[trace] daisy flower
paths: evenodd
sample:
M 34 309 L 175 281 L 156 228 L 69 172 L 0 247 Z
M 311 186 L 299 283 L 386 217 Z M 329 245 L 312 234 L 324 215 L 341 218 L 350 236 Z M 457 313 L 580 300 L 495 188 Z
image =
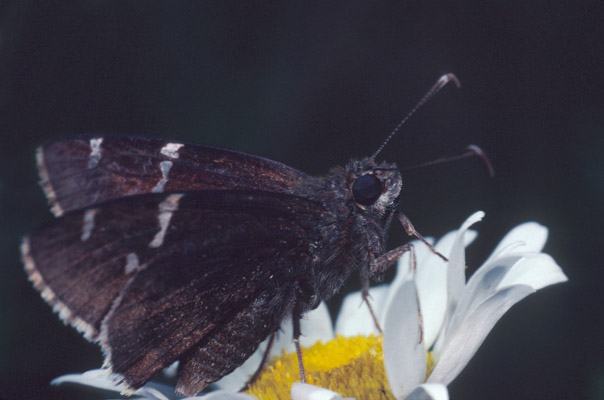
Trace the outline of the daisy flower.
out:
M 367 308 L 362 302 L 360 292 L 346 296 L 333 330 L 327 307 L 323 305 L 309 313 L 302 322 L 304 357 L 308 384 L 296 383 L 299 379 L 297 362 L 291 341 L 291 321 L 284 321 L 283 330 L 271 349 L 271 355 L 279 356 L 266 366 L 258 380 L 245 393 L 237 393 L 257 367 L 266 347 L 266 343 L 242 366 L 215 384 L 217 391 L 196 398 L 234 400 L 291 398 L 295 400 L 337 399 L 346 396 L 362 399 L 382 398 L 401 399 L 448 399 L 447 386 L 465 367 L 496 323 L 511 306 L 538 289 L 568 280 L 561 269 L 550 256 L 541 252 L 547 237 L 547 228 L 533 222 L 520 225 L 508 233 L 481 267 L 466 281 L 465 247 L 475 239 L 477 233 L 468 229 L 483 218 L 484 213 L 478 212 L 469 217 L 457 231 L 446 235 L 434 245 L 438 251 L 449 256 L 447 264 L 421 244 L 415 244 L 417 264 L 413 269 L 408 253 L 400 259 L 394 282 L 370 289 L 371 302 L 383 329 L 383 338 L 379 335 Z M 71 382 L 120 392 L 102 369 L 56 378 L 55 384 Z M 173 397 L 172 389 L 150 382 L 134 394 L 139 397 L 164 400 Z

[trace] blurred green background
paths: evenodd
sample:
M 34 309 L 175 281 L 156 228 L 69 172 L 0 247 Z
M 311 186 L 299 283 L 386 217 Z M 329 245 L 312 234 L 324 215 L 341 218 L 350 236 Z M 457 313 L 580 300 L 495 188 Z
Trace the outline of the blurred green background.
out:
M 388 145 L 380 157 L 403 166 L 433 159 L 473 143 L 483 146 L 496 168 L 496 177 L 490 180 L 477 159 L 406 172 L 401 207 L 425 236 L 439 236 L 455 227 L 472 212 L 481 208 L 488 215 L 477 227 L 481 235 L 468 256 L 470 269 L 477 267 L 505 232 L 520 222 L 536 220 L 551 228 L 547 250 L 567 272 L 571 282 L 546 289 L 522 302 L 506 315 L 450 389 L 451 399 L 604 399 L 603 224 L 604 170 L 604 3 L 600 1 L 561 1 L 451 2 L 441 1 L 253 2 L 31 1 L 0 1 L 0 346 L 0 398 L 9 399 L 98 398 L 93 394 L 71 387 L 50 388 L 49 381 L 59 375 L 101 366 L 101 350 L 61 323 L 28 283 L 17 253 L 21 237 L 51 216 L 37 181 L 33 150 L 45 141 L 74 133 L 134 133 L 229 147 L 269 157 L 316 175 L 374 151 L 397 123 L 442 73 L 455 72 L 463 84 L 460 91 L 450 86 L 423 108 Z M 391 227 L 391 246 L 407 240 L 399 225 Z

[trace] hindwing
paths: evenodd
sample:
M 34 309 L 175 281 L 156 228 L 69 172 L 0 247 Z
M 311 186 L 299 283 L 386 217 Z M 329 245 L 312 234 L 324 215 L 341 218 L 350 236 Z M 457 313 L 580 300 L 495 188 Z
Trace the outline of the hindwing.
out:
M 63 320 L 81 330 L 89 340 L 99 341 L 106 354 L 106 363 L 132 388 L 140 387 L 158 372 L 176 360 L 181 360 L 179 391 L 192 395 L 244 362 L 267 335 L 277 330 L 282 319 L 290 313 L 294 300 L 300 301 L 299 283 L 309 278 L 314 249 L 322 239 L 316 226 L 330 220 L 322 205 L 303 198 L 274 192 L 209 190 L 205 191 L 138 195 L 110 201 L 85 209 L 69 212 L 45 225 L 26 238 L 23 244 L 23 257 L 30 279 Z

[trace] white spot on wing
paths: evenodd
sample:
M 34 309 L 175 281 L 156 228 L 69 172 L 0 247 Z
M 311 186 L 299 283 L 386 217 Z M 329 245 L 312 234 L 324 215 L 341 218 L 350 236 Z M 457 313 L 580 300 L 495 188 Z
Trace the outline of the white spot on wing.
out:
M 139 264 L 139 259 L 136 253 L 129 253 L 126 258 L 125 273 L 129 274 L 139 269 L 140 265 Z
M 90 237 L 95 225 L 95 220 L 94 222 L 95 217 L 99 210 L 97 209 L 90 209 L 85 212 L 83 219 L 82 231 L 81 236 L 81 240 L 84 241 L 88 240 Z
M 165 185 L 168 181 L 168 176 L 169 172 L 172 167 L 173 163 L 170 161 L 164 161 L 160 162 L 160 169 L 162 174 L 162 178 L 160 179 L 156 185 L 152 190 L 153 193 L 162 193 L 164 189 Z
M 154 248 L 160 247 L 163 243 L 169 224 L 173 214 L 178 208 L 179 201 L 183 194 L 173 194 L 168 196 L 167 196 L 165 200 L 159 204 L 158 210 L 159 210 L 158 218 L 159 226 L 159 230 L 153 239 L 148 246 Z
M 168 143 L 160 150 L 161 154 L 162 154 L 174 159 L 179 158 L 179 153 L 178 155 L 179 150 L 185 145 L 178 143 Z
M 98 138 L 94 138 L 90 139 L 90 144 L 91 152 L 89 156 L 88 168 L 93 168 L 97 166 L 101 158 L 101 145 L 103 141 L 102 137 Z

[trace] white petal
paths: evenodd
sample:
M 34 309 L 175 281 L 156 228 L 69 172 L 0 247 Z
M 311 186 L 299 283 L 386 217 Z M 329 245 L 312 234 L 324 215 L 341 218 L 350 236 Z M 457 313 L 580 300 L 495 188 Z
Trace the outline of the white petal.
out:
M 215 391 L 210 393 L 206 395 L 187 398 L 184 398 L 180 400 L 257 400 L 256 398 L 250 395 L 242 393 L 236 393 L 225 391 L 218 390 L 220 391 Z
M 435 383 L 427 383 L 421 385 L 413 391 L 410 395 L 405 398 L 405 400 L 449 400 L 448 392 L 446 386 L 441 384 Z
M 451 251 L 457 235 L 457 231 L 451 231 L 444 235 L 435 245 L 435 247 L 441 254 L 448 255 Z M 464 237 L 465 241 L 464 244 L 466 248 L 475 240 L 478 235 L 477 231 L 471 229 L 467 229 Z M 441 258 L 437 256 L 432 252 L 428 250 L 428 255 L 434 255 L 439 259 Z
M 391 303 L 394 295 L 407 280 L 407 274 L 409 273 L 410 263 L 410 252 L 406 252 L 398 261 L 397 266 L 397 271 L 394 279 L 391 283 L 389 292 L 383 308 L 379 312 L 379 319 L 382 324 L 385 318 L 386 311 Z M 413 245 L 418 264 L 425 260 L 431 252 L 427 246 L 417 240 L 409 242 Z M 433 238 L 427 237 L 426 240 L 431 244 L 433 244 Z
M 175 378 L 177 374 L 179 363 L 179 361 L 176 361 L 162 371 L 164 375 L 165 376 L 169 378 Z
M 478 211 L 467 218 L 457 232 L 455 238 L 449 257 L 449 262 L 447 266 L 447 301 L 444 319 L 440 331 L 433 346 L 434 355 L 439 358 L 440 350 L 446 341 L 447 333 L 455 317 L 455 313 L 458 312 L 458 306 L 464 294 L 466 287 L 465 268 L 466 270 L 465 259 L 465 246 L 466 242 L 465 235 L 471 225 L 481 220 L 484 216 L 484 212 Z M 433 331 L 430 331 L 432 337 Z
M 500 242 L 490 256 L 485 262 L 485 264 L 491 261 L 496 257 L 500 257 L 512 251 L 533 252 L 540 252 L 543 248 L 547 240 L 548 234 L 548 229 L 542 225 L 535 222 L 529 222 L 517 226 L 507 233 L 505 237 Z
M 415 279 L 418 295 L 420 308 L 423 320 L 424 336 L 426 347 L 429 347 L 433 343 L 437 336 L 444 320 L 447 302 L 447 264 L 439 257 L 431 251 L 425 255 L 425 259 L 418 259 L 418 268 Z M 453 235 L 447 235 L 445 241 L 442 240 L 437 243 L 437 250 L 442 253 L 448 254 L 453 241 Z
M 137 390 L 134 395 L 136 399 L 139 396 L 144 399 L 151 400 L 168 400 L 176 398 L 173 387 L 171 387 L 153 382 L 149 382 L 143 387 Z
M 295 382 L 292 386 L 291 391 L 291 400 L 327 400 L 344 399 L 341 395 L 335 392 L 316 386 L 299 382 Z
M 481 221 L 484 216 L 484 212 L 478 211 L 467 218 L 458 231 L 449 256 L 447 283 L 448 299 L 448 307 L 450 309 L 455 307 L 464 290 L 466 281 L 465 274 L 466 265 L 465 262 L 465 233 L 474 223 Z
M 464 293 L 458 304 L 455 314 L 448 322 L 447 329 L 454 331 L 459 329 L 459 325 L 467 313 L 471 312 L 495 292 L 504 288 L 520 284 L 530 286 L 534 291 L 550 285 L 568 280 L 561 269 L 549 255 L 542 253 L 537 254 L 533 253 L 525 255 L 511 253 L 502 258 L 495 259 L 479 268 L 472 276 L 468 282 Z
M 423 319 L 424 339 L 427 349 L 435 341 L 439 333 L 444 320 L 447 306 L 447 265 L 442 259 L 427 248 L 426 246 L 417 242 L 414 242 L 418 264 L 418 269 L 416 275 L 416 284 L 419 297 L 420 307 Z M 435 248 L 442 254 L 450 254 L 451 250 L 456 238 L 457 232 L 453 231 L 448 233 L 435 244 Z M 466 248 L 477 236 L 477 232 L 469 229 L 464 236 Z M 401 258 L 399 262 L 399 269 L 404 265 L 408 268 L 410 260 L 408 255 Z M 395 281 L 392 286 L 396 285 Z
M 496 292 L 499 285 L 505 276 L 512 268 L 515 264 L 521 260 L 520 256 L 510 256 L 492 261 L 490 264 L 486 264 L 479 268 L 470 278 L 461 297 L 457 300 L 458 302 L 454 311 L 448 318 L 446 324 L 443 335 L 438 339 L 446 341 L 449 332 L 456 332 L 467 315 L 479 306 Z
M 468 231 L 470 227 L 476 223 L 481 221 L 484 218 L 485 214 L 483 211 L 477 211 L 472 214 L 464 221 L 462 225 L 459 229 L 459 231 Z
M 416 283 L 418 292 L 420 296 L 420 305 L 423 298 L 430 299 L 434 296 L 442 297 L 443 293 L 446 293 L 446 287 L 447 265 L 441 258 L 429 250 L 421 259 L 418 255 L 418 269 L 416 275 Z M 457 236 L 457 232 L 453 231 L 448 233 L 436 243 L 435 248 L 442 254 L 450 255 Z M 477 232 L 472 230 L 467 230 L 464 236 L 464 246 L 467 247 L 477 237 Z M 445 283 L 445 287 L 441 286 Z
M 390 288 L 385 302 L 380 314 L 380 322 L 385 321 L 386 312 L 389 308 L 395 295 L 399 291 L 401 286 L 411 279 L 415 279 L 417 271 L 411 271 L 410 252 L 406 252 L 399 260 L 397 264 L 397 270 L 395 278 L 389 286 Z M 431 252 L 427 246 L 417 240 L 410 242 L 414 247 L 417 261 L 425 260 Z M 425 239 L 431 244 L 433 244 L 433 239 L 429 237 Z
M 484 302 L 473 311 L 465 317 L 458 330 L 449 333 L 447 341 L 442 349 L 440 356 L 429 378 L 428 382 L 448 385 L 466 366 L 495 324 L 510 307 L 534 291 L 531 287 L 518 285 L 498 292 Z
M 426 370 L 426 351 L 421 336 L 420 313 L 416 289 L 411 274 L 408 280 L 397 290 L 387 311 L 384 326 L 384 340 L 383 345 L 385 370 L 390 386 L 395 397 L 399 398 L 408 394 L 418 385 L 424 381 Z
M 379 333 L 368 308 L 366 303 L 362 301 L 361 291 L 348 294 L 344 299 L 337 318 L 335 330 L 336 334 L 342 335 L 347 337 L 359 335 L 369 336 L 371 334 L 378 335 Z M 385 285 L 370 288 L 368 300 L 376 313 L 384 309 L 384 304 L 387 298 L 389 291 L 389 287 Z M 379 324 L 384 324 L 381 320 Z
M 80 374 L 70 374 L 59 376 L 51 381 L 51 385 L 58 385 L 66 383 L 72 383 L 115 392 L 121 392 L 126 388 L 125 385 L 117 385 L 115 381 L 108 372 L 108 369 L 97 369 L 93 370 L 90 370 Z
M 428 247 L 418 240 L 414 240 L 409 243 L 413 245 L 416 256 L 416 258 L 420 264 L 429 257 L 433 253 Z M 403 272 L 407 271 L 409 266 L 410 258 L 410 252 L 406 252 L 399 260 L 397 264 L 397 277 L 399 273 L 399 269 L 403 268 Z M 425 238 L 430 244 L 434 245 L 434 239 L 430 237 Z
M 334 338 L 334 330 L 330 314 L 327 306 L 325 302 L 323 302 L 315 309 L 310 311 L 304 315 L 301 321 L 301 329 L 302 335 L 300 339 L 302 346 L 308 347 L 321 340 L 325 342 Z
M 288 353 L 295 351 L 295 347 L 293 343 L 293 326 L 292 321 L 290 316 L 283 321 L 280 329 L 276 332 L 276 336 L 272 347 L 270 350 L 270 357 L 279 356 L 281 355 L 283 350 Z
M 498 285 L 498 289 L 519 284 L 527 285 L 537 290 L 553 284 L 567 281 L 568 279 L 559 266 L 549 255 L 540 252 L 540 254 L 525 257 L 515 264 Z
M 300 327 L 302 335 L 299 340 L 302 346 L 308 347 L 320 340 L 325 341 L 331 340 L 334 336 L 332 323 L 328 308 L 323 301 L 316 309 L 305 314 L 300 322 Z M 282 322 L 281 328 L 278 332 L 274 343 L 271 350 L 271 356 L 280 356 L 283 348 L 287 353 L 296 351 L 293 341 L 293 324 L 290 316 Z
M 57 385 L 67 383 L 71 383 L 108 391 L 117 392 L 123 392 L 126 388 L 124 384 L 118 385 L 114 379 L 115 376 L 109 374 L 107 369 L 96 369 L 90 370 L 80 374 L 69 374 L 58 377 L 52 380 L 50 384 Z M 174 391 L 173 387 L 166 385 L 153 382 L 149 382 L 144 386 L 134 392 L 134 398 L 142 398 L 156 400 L 168 400 Z

